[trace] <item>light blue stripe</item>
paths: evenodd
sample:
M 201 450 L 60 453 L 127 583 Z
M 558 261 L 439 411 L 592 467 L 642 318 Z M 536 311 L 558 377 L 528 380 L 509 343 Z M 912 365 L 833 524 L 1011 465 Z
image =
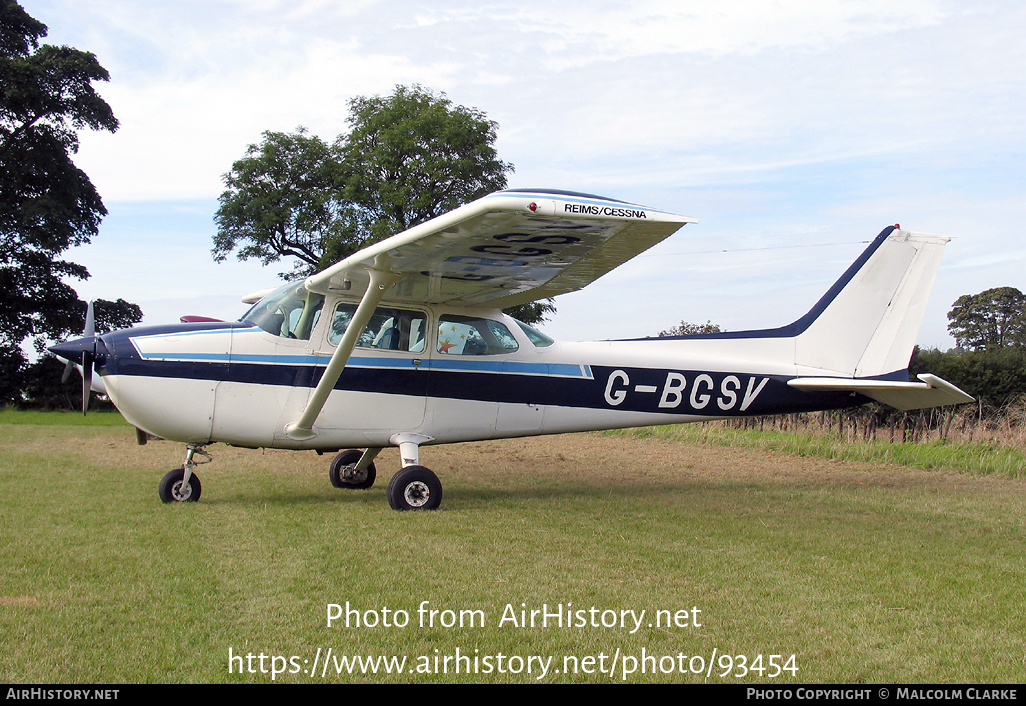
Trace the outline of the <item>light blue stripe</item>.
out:
M 540 363 L 494 360 L 458 359 L 421 359 L 421 365 L 415 365 L 412 358 L 382 358 L 362 356 L 354 356 L 349 359 L 346 366 L 389 369 L 421 367 L 434 370 L 567 377 L 592 379 L 591 367 L 574 364 Z M 248 363 L 253 364 L 314 366 L 327 365 L 331 356 L 311 355 L 302 356 L 210 353 L 147 353 L 142 355 L 143 359 L 152 360 L 156 359 L 221 363 Z
M 546 376 L 591 378 L 590 367 L 574 364 L 565 364 L 531 363 L 512 361 L 492 361 L 465 359 L 448 359 L 444 360 L 433 359 L 428 362 L 432 370 L 446 370 L 497 373 L 528 374 Z
M 290 364 L 295 365 L 313 365 L 326 364 L 330 357 L 325 356 L 307 355 L 302 355 L 292 356 L 286 355 L 272 356 L 253 354 L 240 354 L 236 353 L 230 355 L 231 362 L 244 363 Z

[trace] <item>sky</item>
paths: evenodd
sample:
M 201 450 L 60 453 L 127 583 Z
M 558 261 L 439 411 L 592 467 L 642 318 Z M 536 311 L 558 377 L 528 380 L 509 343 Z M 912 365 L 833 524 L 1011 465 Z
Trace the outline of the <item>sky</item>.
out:
M 331 0 L 23 0 L 27 12 L 50 27 L 46 42 L 94 52 L 112 79 L 97 86 L 121 123 L 117 133 L 83 133 L 76 163 L 91 177 L 109 210 L 96 239 L 68 255 L 90 269 L 91 279 L 72 283 L 83 298 L 125 299 L 141 304 L 149 324 L 171 322 L 188 313 L 235 320 L 246 310 L 240 296 L 272 285 L 292 266 L 264 267 L 255 261 L 213 263 L 210 252 L 222 177 L 265 130 L 292 131 L 301 125 L 329 142 L 347 131 L 348 101 L 356 96 L 389 95 L 396 85 L 421 84 L 498 122 L 498 157 L 515 165 L 510 187 L 578 190 L 680 213 L 700 221 L 582 290 L 556 299 L 557 314 L 542 329 L 559 340 L 647 337 L 683 321 L 716 323 L 728 331 L 785 325 L 805 313 L 875 235 L 888 225 L 951 237 L 920 335 L 920 345 L 948 349 L 946 314 L 956 297 L 1006 285 L 1026 290 L 1026 167 L 1026 4 L 1014 1 L 840 0 L 711 3 L 688 0 L 502 2 Z

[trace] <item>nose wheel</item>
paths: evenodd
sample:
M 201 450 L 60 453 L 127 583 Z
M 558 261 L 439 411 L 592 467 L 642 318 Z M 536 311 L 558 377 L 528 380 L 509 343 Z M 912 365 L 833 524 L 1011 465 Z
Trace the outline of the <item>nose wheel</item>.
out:
M 199 500 L 201 492 L 201 486 L 198 476 L 191 474 L 189 479 L 185 480 L 185 469 L 182 467 L 168 472 L 161 480 L 158 489 L 159 496 L 163 503 L 182 502 L 194 502 Z
M 175 502 L 195 502 L 199 500 L 201 492 L 201 485 L 198 477 L 193 472 L 194 466 L 211 462 L 213 458 L 199 446 L 190 444 L 187 448 L 186 460 L 182 467 L 169 471 L 161 480 L 158 487 L 159 497 L 165 504 Z M 198 453 L 203 458 L 199 460 L 195 458 Z

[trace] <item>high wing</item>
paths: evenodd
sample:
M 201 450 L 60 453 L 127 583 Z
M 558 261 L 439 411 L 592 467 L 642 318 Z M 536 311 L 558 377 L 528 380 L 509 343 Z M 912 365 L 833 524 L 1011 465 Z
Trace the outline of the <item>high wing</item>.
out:
M 540 190 L 505 190 L 487 196 L 364 249 L 305 281 L 308 290 L 323 293 L 339 287 L 357 294 L 367 290 L 370 270 L 394 274 L 398 281 L 386 295 L 387 300 L 476 305 L 486 304 L 503 308 L 578 290 L 663 240 L 694 219 L 641 206 L 581 193 Z
M 368 247 L 305 281 L 306 289 L 326 295 L 330 289 L 361 295 L 360 303 L 300 416 L 285 426 L 285 433 L 293 439 L 309 439 L 317 434 L 313 424 L 346 365 L 359 336 L 381 300 L 508 307 L 578 290 L 696 220 L 628 203 L 580 193 L 539 190 L 499 191 Z

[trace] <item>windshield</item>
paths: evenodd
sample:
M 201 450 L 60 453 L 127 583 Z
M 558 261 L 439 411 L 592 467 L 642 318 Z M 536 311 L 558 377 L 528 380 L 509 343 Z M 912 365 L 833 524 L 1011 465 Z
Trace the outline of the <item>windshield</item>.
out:
M 513 319 L 527 336 L 535 347 L 547 347 L 553 345 L 554 340 L 532 327 L 517 319 Z
M 292 282 L 281 287 L 265 297 L 256 304 L 240 319 L 249 322 L 274 335 L 292 339 L 308 340 L 317 321 L 324 302 L 324 296 L 307 291 L 302 282 Z

